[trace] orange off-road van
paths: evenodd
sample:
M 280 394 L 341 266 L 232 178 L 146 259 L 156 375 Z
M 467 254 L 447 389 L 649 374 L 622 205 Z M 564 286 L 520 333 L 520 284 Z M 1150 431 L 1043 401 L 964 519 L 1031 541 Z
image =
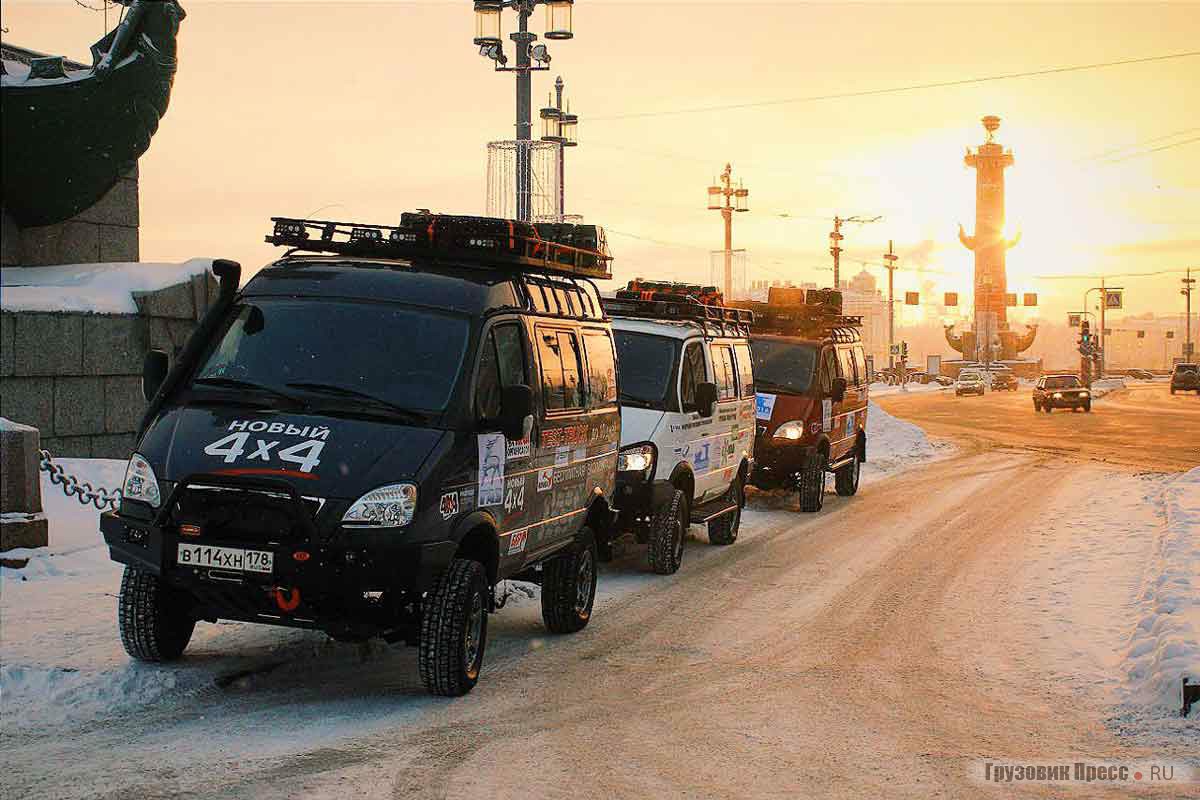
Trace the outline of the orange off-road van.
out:
M 767 302 L 741 302 L 736 304 L 754 311 L 756 323 L 751 339 L 756 397 L 756 464 L 750 483 L 762 489 L 792 488 L 798 492 L 801 511 L 814 512 L 822 508 L 828 473 L 832 473 L 837 494 L 848 497 L 857 493 L 861 466 L 867 455 L 868 378 L 861 336 L 861 317 L 843 316 L 840 291 L 772 287 Z

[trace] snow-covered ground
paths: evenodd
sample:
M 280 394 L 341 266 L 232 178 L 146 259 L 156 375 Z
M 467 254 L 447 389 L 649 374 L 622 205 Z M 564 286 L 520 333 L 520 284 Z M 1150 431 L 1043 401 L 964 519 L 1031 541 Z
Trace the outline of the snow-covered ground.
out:
M 116 599 L 122 568 L 111 561 L 97 529 L 97 511 L 66 497 L 43 477 L 42 496 L 51 523 L 49 549 L 11 551 L 5 555 L 30 558 L 25 569 L 0 568 L 0 731 L 46 730 L 104 720 L 107 716 L 161 703 L 181 703 L 213 687 L 213 681 L 242 671 L 254 673 L 269 669 L 274 681 L 315 669 L 334 670 L 365 658 L 389 658 L 390 647 L 374 644 L 366 648 L 332 643 L 319 633 L 227 622 L 198 625 L 185 659 L 168 668 L 132 663 L 120 646 L 116 626 Z M 863 486 L 953 452 L 952 446 L 931 443 L 918 426 L 896 419 L 872 403 L 868 416 L 870 459 L 863 472 Z M 530 631 L 533 637 L 518 643 L 494 640 L 488 651 L 489 669 L 509 651 L 535 646 L 540 628 L 540 603 L 537 586 L 514 583 L 509 605 L 499 616 L 505 629 Z M 598 610 L 656 579 L 640 567 L 642 552 L 634 547 L 607 570 L 599 584 Z M 753 538 L 757 530 L 788 520 L 795 498 L 758 497 L 743 516 L 742 538 Z M 97 486 L 119 487 L 125 462 L 94 459 L 62 459 L 64 469 Z M 685 561 L 720 557 L 721 551 L 692 543 Z M 703 539 L 703 526 L 692 526 L 691 538 Z
M 1001 669 L 1034 669 L 1077 694 L 1080 703 L 1105 708 L 1109 726 L 1120 736 L 1150 746 L 1200 741 L 1200 707 L 1181 719 L 1181 675 L 1200 679 L 1200 467 L 1183 474 L 1130 473 L 1089 469 L 1053 502 L 1064 514 L 1042 521 L 1027 552 L 1026 567 L 1015 584 L 1022 610 L 1013 620 L 1012 640 L 1023 640 L 1037 656 L 1035 664 L 1013 664 L 1010 646 L 998 641 L 995 652 L 982 658 Z

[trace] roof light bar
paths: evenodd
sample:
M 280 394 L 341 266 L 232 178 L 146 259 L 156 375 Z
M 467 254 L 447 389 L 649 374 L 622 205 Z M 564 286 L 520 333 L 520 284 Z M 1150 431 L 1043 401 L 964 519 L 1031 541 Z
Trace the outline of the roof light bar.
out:
M 390 226 L 279 217 L 272 218 L 274 232 L 265 239 L 269 243 L 298 250 L 372 258 L 395 258 L 437 260 L 487 268 L 507 267 L 599 279 L 611 279 L 611 260 L 603 228 L 592 225 L 560 224 L 534 224 L 495 218 L 444 215 L 416 212 L 403 214 L 399 225 Z M 312 237 L 311 231 L 317 231 L 319 238 Z

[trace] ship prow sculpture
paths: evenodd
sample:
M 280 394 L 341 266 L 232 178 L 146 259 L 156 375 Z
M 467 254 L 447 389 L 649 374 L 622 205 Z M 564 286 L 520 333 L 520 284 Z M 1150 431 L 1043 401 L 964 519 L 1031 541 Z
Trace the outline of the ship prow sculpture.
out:
M 92 46 L 93 66 L 85 69 L 68 69 L 64 57 L 33 58 L 27 71 L 4 69 L 0 84 L 3 142 L 3 208 L 22 226 L 49 225 L 69 219 L 100 200 L 146 151 L 168 105 L 177 65 L 176 37 L 185 12 L 176 0 L 120 0 L 126 7 L 120 25 Z
M 973 329 L 957 335 L 952 324 L 945 327 L 946 341 L 967 360 L 983 362 L 1014 360 L 1032 345 L 1037 333 L 1037 325 L 1029 325 L 1024 335 L 1011 330 L 1007 318 L 1007 297 L 1006 252 L 1018 243 L 1020 235 L 1007 240 L 1003 233 L 1005 219 L 1004 170 L 1014 163 L 1013 155 L 993 140 L 1001 122 L 998 116 L 986 116 L 981 120 L 987 133 L 986 141 L 973 152 L 968 148 L 963 163 L 976 170 L 976 218 L 974 235 L 969 235 L 959 225 L 959 238 L 962 244 L 975 255 Z

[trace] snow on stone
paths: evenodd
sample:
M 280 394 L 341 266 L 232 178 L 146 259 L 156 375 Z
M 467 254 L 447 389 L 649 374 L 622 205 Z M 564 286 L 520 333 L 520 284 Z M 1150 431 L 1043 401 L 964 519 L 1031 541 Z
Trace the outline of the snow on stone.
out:
M 103 314 L 137 314 L 133 293 L 155 291 L 189 281 L 192 276 L 205 274 L 211 269 L 212 259 L 197 258 L 180 263 L 117 262 L 38 267 L 7 268 L 0 271 L 0 306 L 5 311 L 81 312 Z
M 1181 708 L 1181 677 L 1188 674 L 1194 682 L 1200 682 L 1200 466 L 1172 480 L 1162 492 L 1164 524 L 1158 533 L 1152 558 L 1147 565 L 1138 602 L 1138 617 L 1125 654 L 1124 667 L 1127 677 L 1126 704 L 1141 708 L 1145 715 L 1167 720 L 1178 715 Z M 1190 717 L 1200 721 L 1200 710 L 1194 707 Z

